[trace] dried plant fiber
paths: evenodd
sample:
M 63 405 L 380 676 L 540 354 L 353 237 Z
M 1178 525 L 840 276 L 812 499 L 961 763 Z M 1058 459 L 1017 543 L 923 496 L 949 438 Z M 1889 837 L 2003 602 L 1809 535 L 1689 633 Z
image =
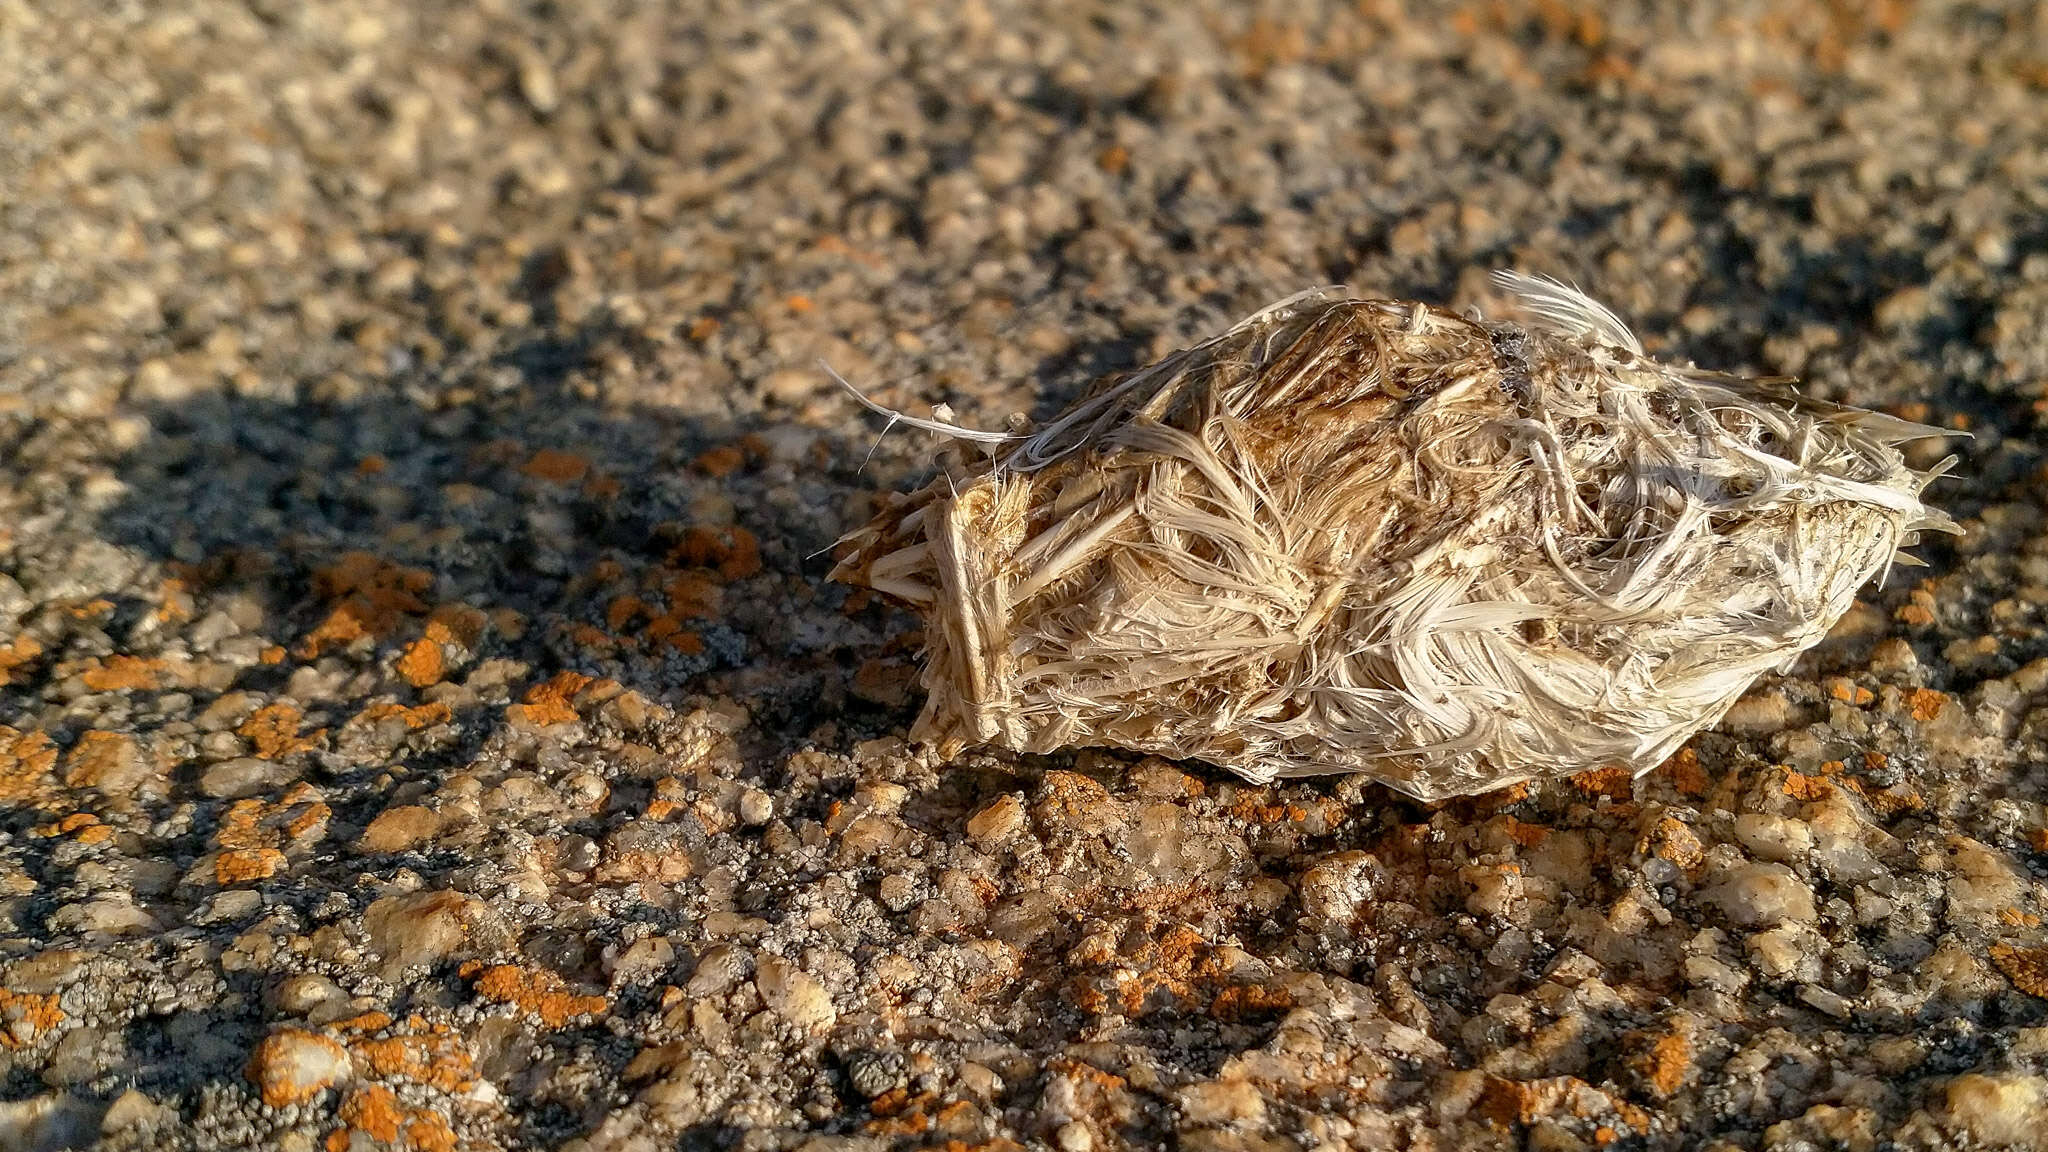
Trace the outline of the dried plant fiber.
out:
M 1921 495 L 1943 468 L 1914 470 L 1897 446 L 1941 430 L 1801 397 L 1781 379 L 1748 379 L 1655 361 L 1606 307 L 1552 280 L 1498 273 L 1526 323 L 1487 322 L 1420 304 L 1303 292 L 1134 374 L 1106 381 L 1045 427 L 1022 433 L 979 432 L 888 414 L 952 438 L 937 478 L 846 538 L 834 577 L 905 601 L 925 617 L 927 701 L 911 735 L 947 753 L 986 742 L 1024 753 L 1101 745 L 1215 763 L 1250 779 L 1354 771 L 1426 800 L 1614 766 L 1644 773 L 1722 715 L 1756 678 L 1809 649 L 1923 530 L 1955 530 Z

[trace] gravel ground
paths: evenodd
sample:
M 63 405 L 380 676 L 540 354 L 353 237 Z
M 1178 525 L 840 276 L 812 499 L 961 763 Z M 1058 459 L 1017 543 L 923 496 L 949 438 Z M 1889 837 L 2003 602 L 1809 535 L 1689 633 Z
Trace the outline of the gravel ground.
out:
M 1987 2 L 1287 4 L 556 2 L 0 2 L 0 1086 L 0 1149 L 651 1149 L 2041 1148 L 2048 1139 L 2048 473 L 2048 7 Z M 1654 350 L 1721 368 L 1800 374 L 1812 391 L 1970 430 L 1941 500 L 1969 529 L 1868 595 L 1828 642 L 1642 781 L 1596 775 L 1431 807 L 1345 779 L 1250 788 L 1213 769 L 1103 754 L 941 761 L 901 739 L 916 706 L 913 620 L 823 581 L 823 548 L 926 466 L 928 440 L 879 430 L 812 367 L 820 355 L 891 402 L 995 427 L 1309 283 L 1481 307 L 1495 265 L 1574 277 L 1636 320 Z

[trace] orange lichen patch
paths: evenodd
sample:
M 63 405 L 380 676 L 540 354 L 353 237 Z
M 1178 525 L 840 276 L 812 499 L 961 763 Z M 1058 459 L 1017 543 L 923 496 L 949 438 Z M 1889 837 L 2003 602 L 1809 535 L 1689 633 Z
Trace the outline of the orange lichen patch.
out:
M 2040 916 L 2015 907 L 2007 907 L 1998 913 L 1999 921 L 2009 927 L 2030 928 L 2039 926 L 2042 921 Z
M 1128 166 L 1130 158 L 1130 150 L 1121 144 L 1113 144 L 1097 153 L 1096 162 L 1101 170 L 1112 175 L 1121 174 Z
M 22 635 L 0 646 L 0 685 L 10 684 L 14 671 L 32 662 L 44 652 L 43 645 L 32 636 Z
M 252 798 L 235 801 L 222 816 L 214 836 L 217 847 L 233 850 L 266 846 L 267 837 L 263 834 L 260 823 L 266 805 L 262 800 Z
M 1113 1130 L 1131 1122 L 1135 1117 L 1137 1102 L 1129 1080 L 1072 1057 L 1061 1055 L 1048 1060 L 1044 1066 L 1049 1083 L 1057 1079 L 1056 1087 L 1060 1094 L 1073 1100 L 1075 1113 L 1088 1118 L 1099 1129 Z
M 1230 811 L 1233 817 L 1250 822 L 1267 823 L 1299 822 L 1308 819 L 1309 812 L 1306 807 L 1295 803 L 1273 804 L 1261 803 L 1255 794 L 1246 791 L 1233 804 Z
M 115 691 L 150 691 L 158 688 L 165 662 L 159 659 L 148 659 L 125 655 L 113 655 L 101 660 L 95 660 L 80 676 L 86 687 L 94 692 Z
M 1092 826 L 1105 806 L 1110 803 L 1109 792 L 1103 784 L 1087 776 L 1067 771 L 1053 770 L 1044 775 L 1041 786 L 1042 799 L 1038 803 L 1039 811 L 1065 825 Z
M 463 1039 L 446 1026 L 430 1024 L 416 1016 L 409 1018 L 401 1034 L 377 1038 L 361 1038 L 350 1043 L 350 1050 L 376 1078 L 402 1080 L 452 1092 L 466 1092 L 476 1085 L 477 1079 L 473 1061 Z
M 1660 767 L 1659 772 L 1667 777 L 1682 795 L 1695 797 L 1704 795 L 1708 789 L 1709 781 L 1701 765 L 1697 751 L 1689 746 L 1680 749 Z
M 645 811 L 646 818 L 654 820 L 665 820 L 683 810 L 689 801 L 688 785 L 677 777 L 665 776 L 656 781 L 651 798 Z
M 648 622 L 639 639 L 651 644 L 665 644 L 669 639 L 686 631 L 678 618 L 672 615 L 663 615 Z
M 455 1152 L 457 1145 L 455 1134 L 447 1119 L 437 1112 L 427 1109 L 412 1109 L 404 1125 L 405 1143 L 415 1152 Z
M 707 340 L 720 329 L 721 323 L 718 319 L 708 316 L 702 316 L 693 321 L 688 331 L 688 336 L 693 342 L 702 343 Z
M 653 616 L 653 611 L 647 603 L 638 596 L 627 594 L 614 598 L 606 607 L 606 625 L 614 631 L 620 630 L 637 618 Z
M 1781 787 L 1785 795 L 1801 801 L 1817 801 L 1832 795 L 1835 785 L 1823 776 L 1799 773 L 1788 768 L 1785 772 L 1786 778 Z
M 963 1100 L 955 1100 L 941 1106 L 934 1116 L 935 1127 L 942 1133 L 970 1133 L 977 1127 L 980 1114 L 973 1104 Z M 948 1147 L 959 1147 L 961 1142 L 957 1139 L 948 1141 Z
M 713 569 L 727 582 L 756 575 L 762 568 L 757 538 L 746 529 L 737 525 L 720 528 L 693 526 L 685 531 L 671 558 L 672 562 L 685 567 Z
M 284 867 L 285 859 L 282 853 L 272 848 L 225 850 L 216 858 L 215 867 L 216 880 L 223 887 L 267 879 L 274 875 Z
M 938 1102 L 937 1094 L 927 1091 L 914 1094 L 904 1087 L 896 1087 L 874 1098 L 869 1104 L 869 1110 L 877 1118 L 866 1123 L 862 1128 L 867 1134 L 879 1136 L 913 1136 L 922 1134 L 933 1125 L 928 1110 Z
M 213 841 L 222 854 L 215 867 L 222 883 L 239 882 L 225 879 L 231 872 L 242 879 L 263 878 L 275 873 L 282 860 L 273 851 L 293 844 L 314 842 L 323 837 L 333 812 L 312 786 L 300 781 L 274 802 L 251 797 L 236 801 L 222 814 Z
M 33 1043 L 64 1020 L 66 1016 L 58 1006 L 58 995 L 22 993 L 0 988 L 0 1045 L 8 1049 L 19 1049 Z
M 280 646 L 273 645 L 263 648 L 259 654 L 259 661 L 265 665 L 273 665 L 281 664 L 287 656 L 286 650 Z
M 0 724 L 0 803 L 15 802 L 27 799 L 44 784 L 56 762 L 58 751 L 48 735 L 39 731 L 22 732 Z
M 1909 698 L 1910 713 L 1915 720 L 1923 724 L 1933 721 L 1950 701 L 1950 697 L 1945 693 L 1932 689 L 1921 688 L 1914 691 Z
M 104 780 L 119 773 L 139 753 L 134 738 L 125 734 L 99 730 L 88 730 L 82 734 L 65 756 L 63 775 L 67 786 L 82 788 L 96 787 Z
M 911 1096 L 905 1089 L 896 1088 L 875 1099 L 869 1106 L 877 1118 L 863 1125 L 863 1131 L 870 1136 L 895 1136 L 942 1135 L 974 1131 L 978 1113 L 968 1101 L 943 1102 L 935 1093 L 927 1091 Z M 956 1138 L 931 1147 L 937 1152 L 967 1152 L 967 1145 Z
M 721 611 L 723 590 L 714 582 L 699 572 L 685 571 L 676 574 L 664 583 L 663 592 L 668 604 L 669 614 L 678 619 L 713 618 Z
M 1848 788 L 1862 797 L 1880 817 L 1889 818 L 1902 812 L 1920 811 L 1926 807 L 1926 800 L 1916 788 L 1904 782 L 1882 789 L 1872 787 L 1860 778 L 1848 777 L 1843 780 Z
M 1489 1076 L 1477 1104 L 1480 1114 L 1496 1126 L 1505 1129 L 1518 1124 L 1527 1125 L 1562 1113 L 1582 1119 L 1612 1114 L 1630 1127 L 1640 1131 L 1647 1127 L 1648 1115 L 1625 1101 L 1617 1100 L 1598 1088 L 1576 1077 L 1562 1076 L 1526 1081 L 1515 1081 Z
M 350 596 L 385 592 L 416 595 L 431 585 L 431 575 L 422 571 L 393 565 L 368 552 L 351 550 L 334 564 L 315 572 L 313 579 L 314 593 L 323 599 L 332 600 Z M 425 611 L 425 605 L 416 602 L 404 610 L 412 612 Z
M 193 612 L 193 602 L 190 586 L 186 580 L 177 576 L 168 576 L 160 584 L 158 596 L 159 601 L 153 615 L 159 622 L 177 622 L 191 619 Z
M 331 817 L 331 808 L 323 802 L 315 801 L 308 802 L 302 801 L 294 804 L 280 826 L 288 842 L 294 842 L 307 839 L 317 839 L 322 836 Z
M 1932 580 L 1923 582 L 1909 593 L 1909 602 L 1898 610 L 1895 615 L 1899 621 L 1913 627 L 1927 627 L 1935 623 L 1936 597 Z
M 1845 677 L 1833 677 L 1826 682 L 1828 693 L 1833 699 L 1859 707 L 1867 706 L 1875 701 L 1875 694 L 1869 689 L 1861 687 Z
M 358 608 L 350 604 L 334 610 L 302 640 L 298 650 L 303 659 L 314 659 L 331 646 L 344 647 L 372 633 L 360 617 Z
M 2028 833 L 2028 844 L 2035 852 L 2048 853 L 2048 828 L 2035 828 Z
M 95 598 L 83 602 L 72 604 L 65 609 L 67 614 L 78 620 L 96 620 L 110 615 L 116 607 L 112 601 L 104 598 Z
M 327 1143 L 332 1152 L 344 1152 L 351 1144 L 347 1130 L 355 1129 L 380 1142 L 393 1143 L 398 1140 L 405 1114 L 392 1090 L 382 1085 L 367 1085 L 351 1092 L 343 1101 L 339 1110 L 339 1118 L 345 1126 L 330 1136 Z
M 369 1033 L 383 1030 L 393 1025 L 393 1019 L 388 1013 L 373 1010 L 334 1022 L 328 1027 L 333 1031 L 341 1033 Z
M 594 653 L 608 655 L 616 651 L 618 644 L 614 638 L 599 628 L 585 624 L 577 624 L 571 628 L 570 636 L 579 648 Z
M 441 645 L 433 640 L 423 638 L 410 644 L 396 662 L 394 666 L 397 673 L 415 688 L 424 688 L 440 682 L 445 674 L 445 664 Z
M 670 649 L 692 655 L 703 650 L 702 637 L 684 626 L 687 620 L 715 615 L 715 605 L 720 594 L 717 586 L 702 573 L 687 572 L 668 577 L 664 594 L 669 606 L 665 612 L 642 596 L 628 591 L 615 597 L 605 607 L 605 623 L 610 632 L 583 624 L 571 634 L 582 647 L 607 652 L 621 646 L 648 649 Z
M 74 834 L 79 842 L 90 844 L 104 842 L 112 838 L 114 831 L 110 826 L 102 824 L 97 816 L 83 812 L 71 814 L 60 819 L 34 828 L 31 834 L 39 838 L 52 838 Z
M 1679 1090 L 1692 1066 L 1693 1044 L 1688 1034 L 1681 1030 L 1674 1030 L 1658 1038 L 1642 1056 L 1641 1069 L 1645 1079 L 1659 1096 L 1668 1098 Z
M 257 1086 L 264 1102 L 271 1107 L 280 1108 L 308 1101 L 346 1075 L 349 1067 L 348 1053 L 339 1043 L 325 1036 L 295 1028 L 285 1028 L 269 1035 L 257 1046 L 245 1068 L 246 1077 Z
M 299 647 L 301 658 L 314 658 L 331 646 L 345 646 L 366 637 L 378 638 L 391 634 L 405 615 L 423 613 L 428 609 L 421 597 L 433 583 L 431 573 L 392 565 L 365 551 L 346 553 L 337 563 L 314 573 L 313 590 L 322 600 L 339 602 L 329 615 L 304 638 Z
M 507 720 L 533 727 L 544 727 L 575 722 L 580 718 L 570 701 L 592 681 L 592 677 L 564 670 L 548 680 L 529 689 L 522 703 L 507 708 Z
M 324 809 L 326 805 L 318 803 L 322 795 L 316 787 L 306 781 L 300 781 L 291 785 L 278 800 L 277 805 L 280 809 L 303 804 L 313 804 Z
M 403 1106 L 394 1091 L 385 1085 L 370 1084 L 356 1088 L 345 1097 L 336 1115 L 342 1126 L 329 1135 L 324 1144 L 328 1152 L 344 1152 L 356 1146 L 358 1134 L 382 1145 L 411 1152 L 455 1152 L 459 1143 L 448 1118 L 433 1108 Z
M 452 711 L 445 702 L 436 701 L 412 707 L 387 702 L 370 705 L 350 720 L 349 724 L 377 724 L 389 719 L 399 719 L 408 730 L 414 731 L 452 721 Z
M 1125 898 L 1130 908 L 1154 911 L 1172 910 L 1187 907 L 1190 902 L 1212 892 L 1207 886 L 1196 884 L 1156 884 L 1141 887 L 1130 892 Z
M 692 463 L 696 469 L 714 478 L 724 478 L 739 470 L 745 462 L 745 453 L 737 445 L 720 445 L 699 455 Z
M 1274 804 L 1261 802 L 1262 790 L 1244 790 L 1232 803 L 1230 814 L 1235 818 L 1249 822 L 1267 824 L 1305 822 L 1319 816 L 1327 830 L 1344 822 L 1349 812 L 1335 801 L 1317 801 L 1306 804 L 1291 802 Z
M 351 1050 L 364 1061 L 365 1067 L 380 1078 L 391 1078 L 424 1083 L 440 1080 L 455 1080 L 467 1075 L 439 1069 L 438 1057 L 442 1055 L 431 1042 L 431 1038 L 414 1035 L 398 1036 L 360 1040 L 351 1046 Z M 466 1065 L 467 1053 L 459 1053 Z
M 1276 1015 L 1292 1009 L 1297 1005 L 1294 995 L 1286 989 L 1259 985 L 1233 985 L 1220 990 L 1211 1001 L 1208 1012 L 1211 1016 L 1227 1021 L 1236 1021 L 1263 1016 Z
M 1511 815 L 1504 815 L 1504 830 L 1512 841 L 1525 848 L 1533 848 L 1541 844 L 1550 834 L 1550 829 L 1544 826 L 1518 820 Z
M 488 622 L 488 618 L 484 612 L 468 604 L 460 602 L 450 602 L 434 607 L 423 630 L 424 639 L 437 644 L 453 643 L 468 648 L 473 648 Z
M 790 311 L 800 314 L 806 314 L 813 310 L 815 304 L 808 296 L 801 294 L 793 294 L 785 297 L 783 303 Z
M 73 813 L 49 824 L 38 826 L 33 831 L 33 835 L 44 838 L 48 838 L 66 834 L 82 828 L 98 824 L 98 818 L 90 813 Z
M 1093 1015 L 1116 1013 L 1132 1017 L 1159 1010 L 1222 1006 L 1230 1011 L 1254 1014 L 1287 994 L 1282 990 L 1238 985 L 1232 978 L 1228 952 L 1207 944 L 1196 931 L 1184 924 L 1177 924 L 1127 950 L 1076 950 L 1068 962 L 1084 969 L 1068 987 L 1075 1004 Z
M 299 731 L 303 721 L 303 712 L 294 704 L 279 702 L 260 708 L 249 716 L 237 729 L 237 734 L 250 742 L 257 757 L 274 761 L 312 749 L 325 734 L 326 729 L 319 729 L 301 738 Z
M 572 994 L 560 976 L 543 969 L 528 969 L 506 964 L 485 967 L 472 960 L 463 966 L 460 974 L 474 979 L 473 988 L 480 1000 L 509 1004 L 538 1019 L 549 1028 L 559 1028 L 572 1017 L 598 1014 L 608 1010 L 609 1002 L 605 996 L 580 996 Z
M 1992 961 L 2020 991 L 2039 998 L 2048 999 L 2048 947 L 2023 948 L 2001 943 L 1992 946 L 1988 952 Z
M 590 470 L 591 464 L 588 458 L 578 454 L 552 449 L 543 449 L 534 453 L 520 469 L 523 474 L 552 483 L 565 485 L 581 482 Z
M 1704 845 L 1692 828 L 1676 817 L 1664 817 L 1638 847 L 1639 852 L 1655 855 L 1688 872 L 1703 863 L 1705 852 Z
M 1472 798 L 1475 802 L 1494 809 L 1510 806 L 1527 798 L 1533 792 L 1530 782 L 1522 781 Z
M 384 456 L 372 453 L 363 457 L 357 463 L 356 470 L 360 475 L 369 476 L 378 475 L 384 472 L 388 466 L 388 461 Z
M 1479 1113 L 1497 1128 L 1508 1129 L 1517 1124 L 1530 1122 L 1533 1118 L 1532 1093 L 1523 1083 L 1490 1076 L 1482 1089 L 1477 1105 Z
M 1626 768 L 1614 767 L 1575 774 L 1569 778 L 1570 783 L 1582 791 L 1597 796 L 1604 796 L 1618 800 L 1627 800 L 1633 797 L 1633 776 Z

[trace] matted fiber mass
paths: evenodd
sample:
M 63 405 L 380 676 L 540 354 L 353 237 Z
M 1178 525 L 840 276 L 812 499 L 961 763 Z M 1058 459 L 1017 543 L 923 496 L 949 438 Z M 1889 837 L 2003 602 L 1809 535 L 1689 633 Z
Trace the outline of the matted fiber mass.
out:
M 1013 437 L 909 421 L 954 436 L 938 477 L 851 535 L 835 576 L 910 602 L 926 617 L 926 704 L 911 734 L 948 752 L 986 742 L 1029 753 L 1096 744 L 1217 763 L 1249 779 L 1358 771 L 1424 800 L 1485 791 L 1521 780 L 1620 766 L 1644 773 L 1721 715 L 1757 677 L 1815 644 L 1919 531 L 1954 527 L 1920 498 L 1940 469 L 1914 470 L 1896 447 L 1940 430 L 1801 397 L 1779 379 L 1749 379 L 1654 361 L 1608 309 L 1552 281 L 1501 273 L 1530 323 L 1486 322 L 1420 304 L 1307 292 L 1260 311 L 1221 335 L 1098 388 L 1039 431 Z

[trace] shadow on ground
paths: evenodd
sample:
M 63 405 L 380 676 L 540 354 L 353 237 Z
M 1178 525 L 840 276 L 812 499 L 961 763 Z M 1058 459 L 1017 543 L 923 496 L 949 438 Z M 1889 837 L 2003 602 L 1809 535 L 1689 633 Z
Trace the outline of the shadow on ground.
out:
M 856 474 L 865 446 L 807 428 L 741 422 L 714 431 L 676 412 L 644 407 L 613 411 L 579 397 L 547 360 L 574 352 L 557 346 L 523 349 L 526 361 L 495 395 L 470 386 L 409 389 L 397 381 L 352 404 L 292 403 L 209 395 L 143 408 L 152 433 L 117 464 L 126 495 L 99 517 L 104 539 L 166 562 L 200 607 L 228 616 L 196 627 L 195 644 L 259 635 L 263 641 L 236 688 L 279 690 L 298 669 L 339 658 L 355 673 L 382 666 L 424 693 L 441 681 L 424 655 L 404 663 L 423 636 L 459 633 L 476 657 L 520 660 L 541 677 L 560 670 L 613 678 L 651 697 L 773 688 L 792 700 L 817 700 L 820 678 L 844 678 L 830 653 L 842 592 L 823 582 L 828 550 L 865 480 Z

